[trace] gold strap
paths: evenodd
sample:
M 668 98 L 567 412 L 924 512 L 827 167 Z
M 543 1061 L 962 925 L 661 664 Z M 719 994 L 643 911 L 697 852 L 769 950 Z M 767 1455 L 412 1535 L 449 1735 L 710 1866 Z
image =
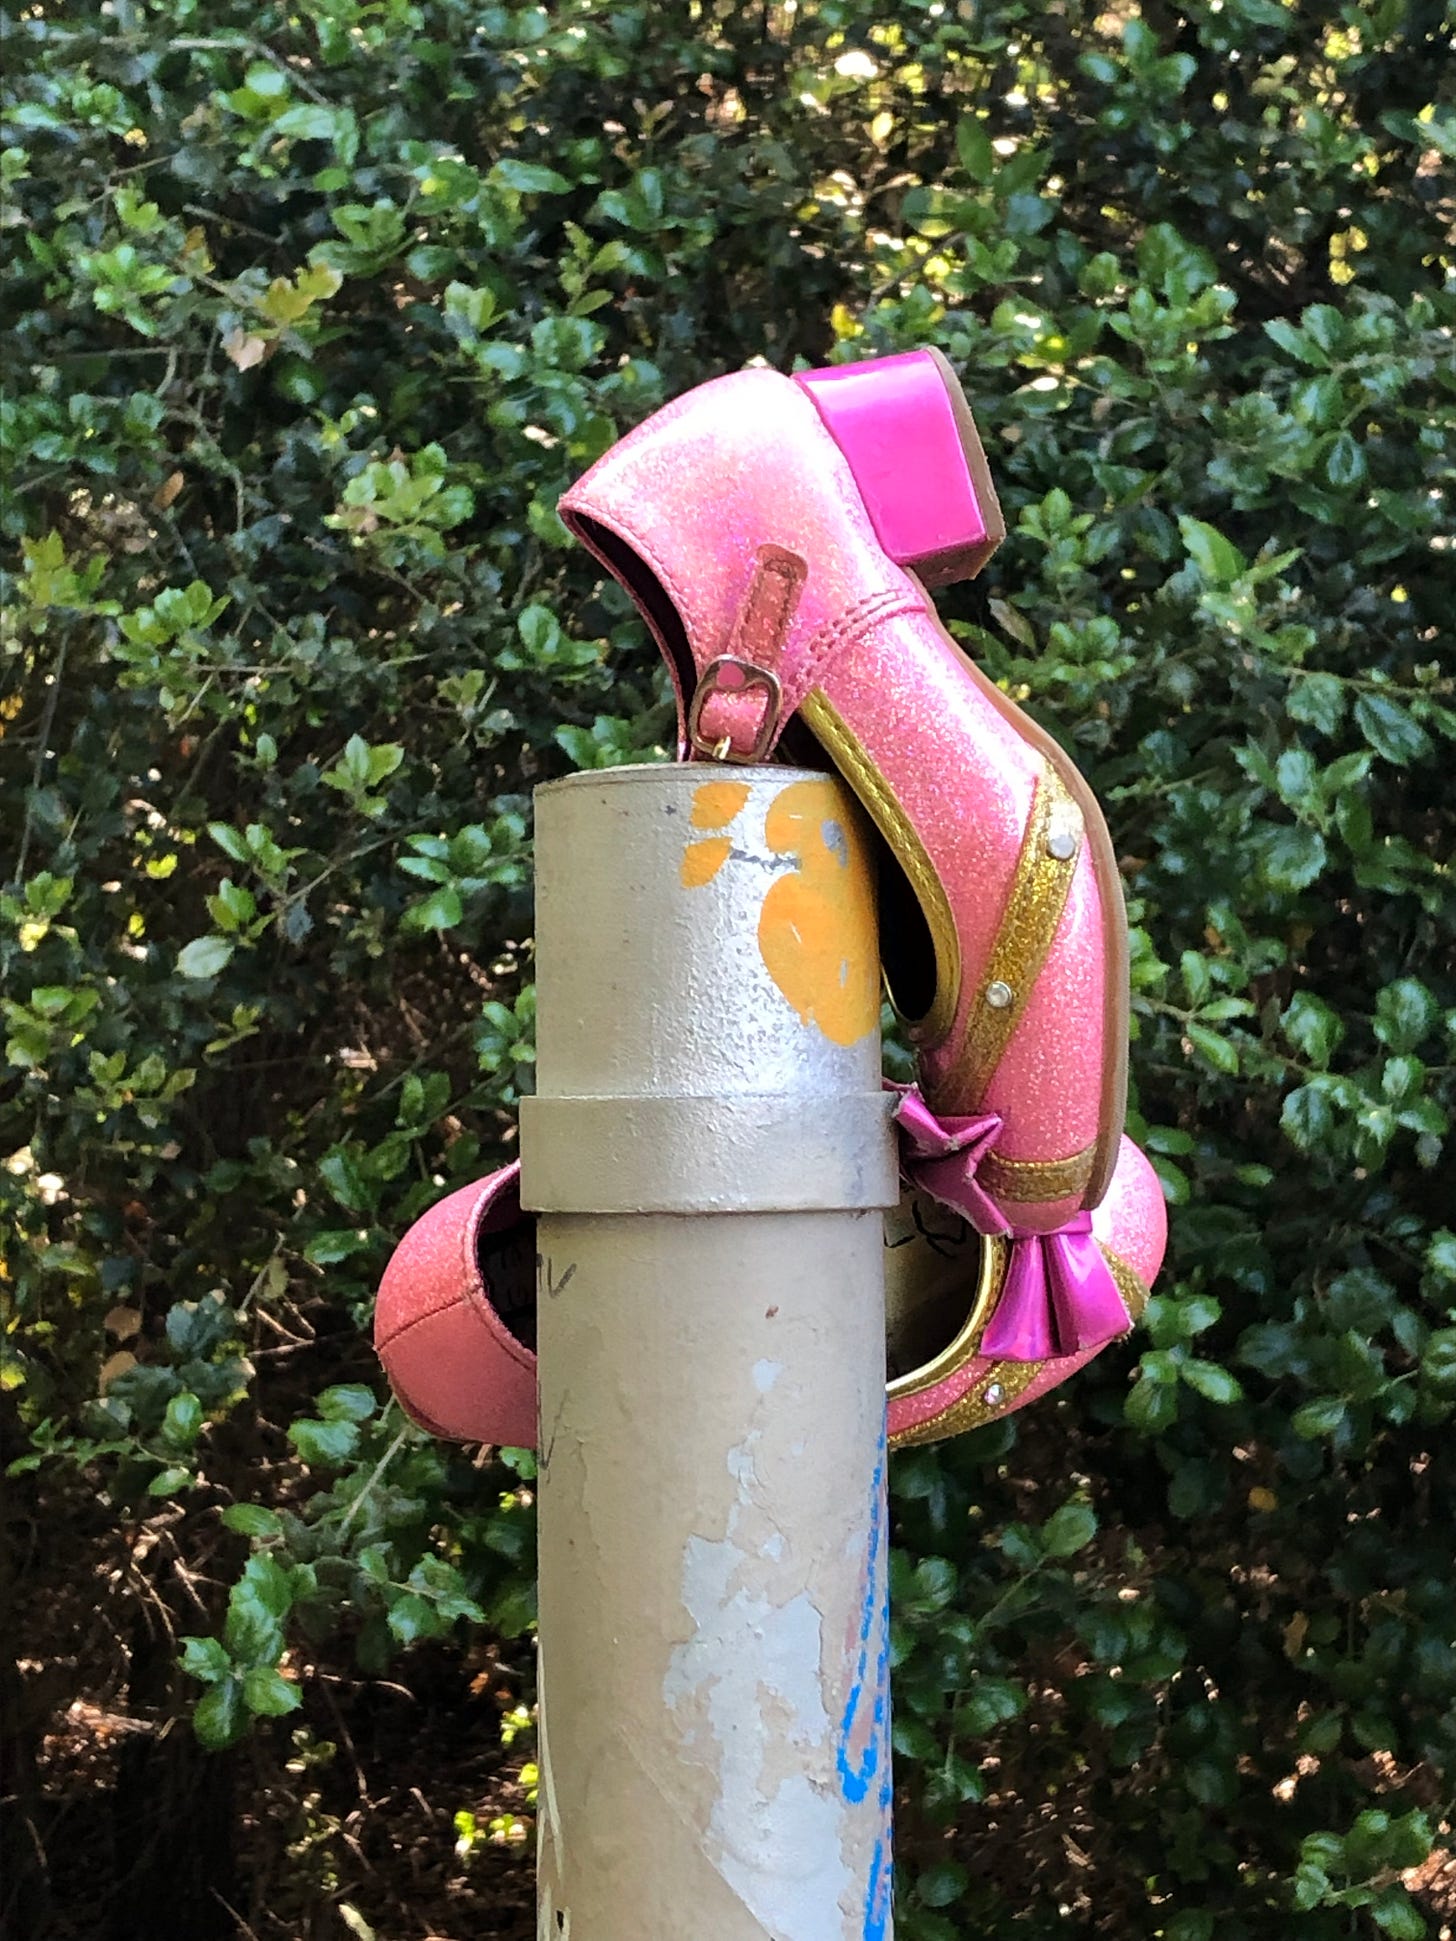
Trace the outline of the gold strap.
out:
M 953 1099 L 956 1112 L 964 1113 L 980 1103 L 1023 1013 L 1051 947 L 1067 901 L 1084 836 L 1082 811 L 1049 761 L 1038 777 L 1024 836 L 998 931 L 968 1016 L 964 1039 L 954 1065 L 936 1087 L 932 1107 Z
M 944 886 L 920 838 L 885 777 L 821 687 L 808 692 L 799 710 L 818 741 L 825 747 L 871 817 L 911 885 L 929 928 L 936 965 L 936 991 L 930 1012 L 915 1024 L 914 1037 L 935 1044 L 949 1031 L 960 996 L 961 962 L 958 932 Z
M 1150 1289 L 1133 1268 L 1102 1245 L 1101 1250 L 1133 1323 L 1139 1322 L 1151 1297 Z
M 890 1447 L 895 1450 L 938 1441 L 979 1428 L 1007 1412 L 1020 1398 L 1041 1373 L 1045 1364 L 1001 1361 L 992 1364 L 970 1390 L 944 1411 L 890 1438 Z
M 977 1168 L 977 1182 L 998 1199 L 1014 1203 L 1038 1203 L 1082 1197 L 1091 1179 L 1097 1148 L 1095 1144 L 1070 1157 L 1048 1161 L 1023 1161 L 1007 1159 L 993 1151 L 982 1158 Z

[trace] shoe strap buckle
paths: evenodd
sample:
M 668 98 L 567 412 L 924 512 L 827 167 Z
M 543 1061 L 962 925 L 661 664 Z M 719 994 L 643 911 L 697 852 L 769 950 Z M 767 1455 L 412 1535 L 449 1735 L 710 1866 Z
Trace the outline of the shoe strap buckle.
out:
M 715 760 L 740 764 L 759 763 L 767 757 L 777 735 L 783 704 L 782 685 L 776 673 L 756 663 L 730 654 L 716 658 L 704 668 L 694 693 L 687 717 L 687 737 L 694 751 Z M 704 729 L 703 718 L 708 705 L 717 698 L 736 699 L 757 689 L 765 695 L 764 712 L 747 752 L 734 748 L 731 732 L 714 735 Z

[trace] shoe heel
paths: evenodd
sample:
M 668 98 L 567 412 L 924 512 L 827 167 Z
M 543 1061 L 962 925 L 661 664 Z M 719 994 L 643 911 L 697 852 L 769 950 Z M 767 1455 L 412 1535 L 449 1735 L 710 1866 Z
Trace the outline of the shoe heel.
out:
M 950 365 L 938 350 L 922 350 L 801 374 L 795 379 L 810 396 L 853 473 L 884 552 L 933 587 L 976 576 L 1004 537 L 1004 522 L 972 414 Z

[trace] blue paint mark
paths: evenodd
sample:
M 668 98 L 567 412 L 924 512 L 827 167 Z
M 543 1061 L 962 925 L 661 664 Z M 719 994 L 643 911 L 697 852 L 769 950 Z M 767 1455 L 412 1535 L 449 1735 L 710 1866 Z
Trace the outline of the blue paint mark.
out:
M 884 1941 L 888 1930 L 893 1897 L 892 1892 L 893 1878 L 888 1835 L 883 1833 L 876 1845 L 872 1859 L 866 1902 L 864 1926 L 864 1941 Z
M 882 1822 L 871 1858 L 864 1915 L 864 1941 L 884 1941 L 889 1929 L 893 1897 L 891 1822 L 893 1791 L 889 1739 L 889 1669 L 888 1556 L 885 1495 L 886 1441 L 882 1428 L 879 1456 L 871 1483 L 869 1531 L 864 1594 L 859 1619 L 857 1660 L 838 1736 L 836 1755 L 842 1795 L 848 1804 L 859 1805 L 869 1797 L 872 1783 L 879 1778 L 876 1800 Z M 850 1751 L 870 1692 L 873 1705 L 868 1742 L 857 1757 Z
M 863 1803 L 883 1757 L 888 1772 L 888 1678 L 889 1642 L 885 1553 L 885 1438 L 882 1430 L 879 1456 L 871 1484 L 870 1526 L 865 1590 L 860 1617 L 857 1662 L 838 1739 L 837 1762 L 843 1796 L 851 1804 Z M 868 1743 L 858 1760 L 851 1759 L 850 1748 L 865 1692 L 871 1661 L 871 1642 L 877 1627 L 880 1635 L 875 1660 L 873 1721 Z

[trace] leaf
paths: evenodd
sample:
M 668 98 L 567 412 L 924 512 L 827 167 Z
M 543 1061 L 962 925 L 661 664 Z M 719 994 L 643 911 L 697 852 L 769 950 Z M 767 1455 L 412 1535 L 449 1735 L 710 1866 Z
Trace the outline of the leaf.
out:
M 1242 1399 L 1243 1390 L 1238 1380 L 1231 1372 L 1217 1364 L 1203 1360 L 1193 1359 L 1182 1363 L 1180 1370 L 1182 1380 L 1206 1399 L 1221 1406 L 1228 1406 Z
M 1265 881 L 1271 889 L 1294 892 L 1307 887 L 1323 872 L 1327 859 L 1325 840 L 1318 830 L 1300 825 L 1282 825 L 1268 829 L 1259 841 L 1258 850 Z
M 1317 1085 L 1307 1084 L 1297 1088 L 1286 1097 L 1281 1112 L 1281 1128 L 1294 1145 L 1303 1151 L 1311 1151 L 1327 1144 L 1333 1131 L 1334 1119 L 1331 1102 L 1326 1092 Z
M 375 787 L 400 767 L 404 757 L 404 747 L 398 744 L 377 744 L 368 749 L 365 774 L 369 787 Z
M 203 1424 L 203 1411 L 197 1396 L 186 1390 L 170 1398 L 165 1411 L 161 1432 L 162 1437 L 169 1447 L 178 1450 L 190 1450 L 198 1439 Z
M 1155 1382 L 1144 1375 L 1129 1390 L 1124 1403 L 1124 1416 L 1130 1425 L 1149 1435 L 1155 1434 L 1170 1426 L 1178 1418 L 1177 1386 Z
M 359 1436 L 358 1426 L 350 1421 L 327 1422 L 305 1418 L 292 1422 L 287 1431 L 288 1438 L 304 1462 L 324 1467 L 340 1467 L 356 1453 Z
M 275 1663 L 284 1648 L 283 1619 L 291 1609 L 293 1598 L 291 1581 L 285 1568 L 268 1552 L 257 1552 L 249 1559 L 242 1576 L 231 1591 L 224 1631 L 225 1641 L 234 1659 L 245 1665 Z
M 1433 1030 L 1440 1015 L 1440 1005 L 1434 994 L 1417 979 L 1406 977 L 1383 986 L 1377 995 L 1373 1026 L 1376 1037 L 1392 1052 L 1413 1053 Z
M 1343 1398 L 1336 1396 L 1325 1396 L 1310 1402 L 1295 1411 L 1290 1421 L 1295 1434 L 1305 1440 L 1328 1438 L 1336 1434 L 1343 1426 L 1346 1420 L 1347 1406 Z
M 1441 1390 L 1456 1390 L 1456 1328 L 1445 1328 L 1434 1331 L 1428 1339 L 1421 1355 L 1421 1373 L 1424 1379 L 1434 1387 Z
M 463 903 L 459 892 L 453 884 L 444 884 L 421 901 L 411 906 L 405 914 L 404 923 L 411 929 L 440 933 L 459 925 L 463 919 Z
M 1042 1526 L 1041 1539 L 1047 1554 L 1054 1557 L 1070 1557 L 1091 1542 L 1097 1531 L 1099 1519 L 1089 1505 L 1074 1500 L 1061 1506 Z
M 1394 1941 L 1421 1941 L 1428 1931 L 1427 1923 L 1412 1901 L 1404 1887 L 1393 1884 L 1382 1889 L 1371 1905 L 1371 1913 L 1376 1926 Z
M 1355 719 L 1364 738 L 1377 753 L 1392 764 L 1402 766 L 1429 757 L 1433 746 L 1430 736 L 1402 705 L 1377 691 L 1359 694 L 1355 704 Z
M 1239 1069 L 1239 1056 L 1237 1048 L 1223 1036 L 1191 1021 L 1185 1028 L 1189 1042 L 1215 1070 L 1228 1075 L 1236 1075 Z
M 209 835 L 230 859 L 240 864 L 247 864 L 252 857 L 244 836 L 230 825 L 219 821 L 211 821 L 207 826 Z
M 1206 584 L 1219 586 L 1228 584 L 1246 570 L 1247 562 L 1243 554 L 1211 525 L 1186 515 L 1179 515 L 1178 524 L 1188 554 Z
M 984 122 L 971 114 L 960 119 L 956 131 L 956 148 L 962 168 L 971 181 L 981 183 L 989 181 L 995 172 L 996 158 L 989 133 Z
M 262 1716 L 283 1716 L 299 1708 L 301 1700 L 297 1687 L 272 1666 L 256 1666 L 245 1673 L 242 1685 L 243 1702 L 249 1712 Z
M 218 975 L 229 963 L 234 955 L 235 945 L 226 938 L 216 935 L 208 935 L 194 940 L 181 951 L 177 960 L 177 969 L 181 975 L 198 980 L 204 980 Z
M 421 1637 L 437 1635 L 440 1628 L 432 1607 L 423 1599 L 413 1594 L 405 1594 L 390 1607 L 387 1620 L 388 1629 L 399 1642 L 407 1645 Z
M 1022 613 L 1008 601 L 993 597 L 989 603 L 989 611 L 1000 628 L 1031 654 L 1037 650 L 1036 636 L 1032 625 Z
M 1339 1013 L 1322 999 L 1307 991 L 1297 991 L 1280 1019 L 1286 1037 L 1297 1053 L 1308 1062 L 1322 1068 L 1327 1065 L 1332 1054 L 1344 1037 L 1345 1027 Z
M 369 1419 L 377 1409 L 377 1401 L 373 1392 L 361 1384 L 334 1385 L 321 1392 L 317 1399 L 319 1414 L 325 1421 L 361 1423 Z
M 340 1204 L 350 1211 L 364 1213 L 372 1205 L 372 1194 L 355 1155 L 349 1148 L 340 1146 L 327 1153 L 319 1163 L 319 1176 Z
M 230 1674 L 231 1661 L 221 1641 L 213 1637 L 188 1637 L 183 1640 L 183 1648 L 180 1660 L 181 1667 L 187 1675 L 206 1683 L 214 1683 Z
M 1352 489 L 1363 483 L 1369 473 L 1363 450 L 1348 431 L 1342 431 L 1334 439 L 1326 456 L 1325 463 L 1326 477 L 1331 485 L 1342 490 Z
M 918 1874 L 915 1881 L 915 1894 L 927 1907 L 938 1908 L 948 1906 L 962 1898 L 969 1883 L 968 1871 L 959 1863 L 952 1860 L 935 1864 Z
M 492 184 L 518 194 L 565 193 L 571 188 L 570 182 L 555 170 L 548 167 L 523 161 L 513 157 L 504 157 L 495 163 L 490 171 L 488 179 Z
M 282 1528 L 282 1522 L 277 1512 L 262 1505 L 242 1503 L 229 1506 L 223 1513 L 221 1520 L 224 1526 L 231 1531 L 253 1538 L 267 1538 L 278 1535 Z
M 245 1725 L 246 1715 L 242 1702 L 242 1687 L 240 1679 L 230 1676 L 210 1686 L 193 1712 L 193 1727 L 196 1736 L 202 1745 L 210 1750 L 221 1750 L 231 1745 L 240 1737 Z

